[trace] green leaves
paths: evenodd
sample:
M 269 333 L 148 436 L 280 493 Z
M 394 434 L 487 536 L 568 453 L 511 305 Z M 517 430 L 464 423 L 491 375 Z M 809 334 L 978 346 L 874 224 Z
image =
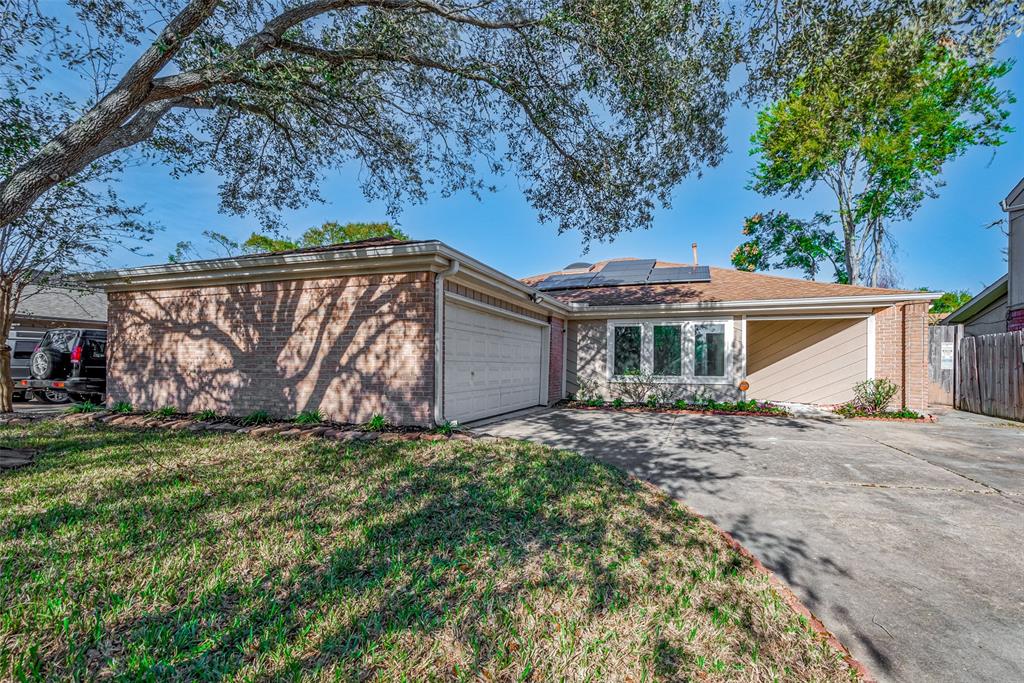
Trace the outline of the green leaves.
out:
M 870 266 L 872 285 L 877 279 L 886 248 L 893 248 L 887 225 L 910 218 L 925 199 L 936 195 L 944 165 L 974 146 L 998 146 L 1012 129 L 1006 124 L 1008 104 L 1014 101 L 1013 94 L 998 88 L 996 81 L 1007 74 L 1011 64 L 980 60 L 972 63 L 941 41 L 905 32 L 879 38 L 873 48 L 863 53 L 853 49 L 800 76 L 786 95 L 759 113 L 757 130 L 752 138 L 752 152 L 760 157 L 753 174 L 752 187 L 763 194 L 801 195 L 823 184 L 835 194 L 851 282 L 857 284 Z M 813 254 L 835 256 L 816 238 L 802 245 L 795 243 L 781 250 L 805 270 L 813 263 Z M 765 257 L 743 246 L 737 256 L 741 265 L 759 269 L 766 267 Z
M 756 214 L 745 219 L 742 233 L 750 238 L 738 246 L 732 253 L 731 262 L 738 270 L 761 271 L 777 268 L 784 269 L 794 268 L 802 270 L 807 279 L 815 279 L 822 266 L 832 264 L 834 281 L 842 283 L 848 280 L 843 264 L 844 254 L 842 242 L 831 228 L 831 219 L 827 214 L 817 213 L 812 221 L 805 221 L 793 218 L 788 213 L 771 211 L 765 214 Z

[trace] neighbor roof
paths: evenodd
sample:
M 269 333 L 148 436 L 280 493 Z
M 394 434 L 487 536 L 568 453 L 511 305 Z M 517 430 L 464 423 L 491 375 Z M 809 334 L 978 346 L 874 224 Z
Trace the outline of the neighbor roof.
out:
M 711 266 L 711 281 L 673 284 L 650 284 L 549 291 L 545 293 L 568 303 L 584 303 L 597 306 L 614 305 L 688 303 L 707 303 L 737 301 L 810 299 L 833 297 L 905 294 L 920 296 L 919 292 L 828 283 L 715 267 Z M 599 262 L 588 268 L 558 271 L 524 278 L 523 282 L 532 286 L 552 275 L 588 272 L 598 272 L 611 262 L 632 259 L 610 259 Z M 692 265 L 658 261 L 654 268 Z
M 77 288 L 42 288 L 34 286 L 27 286 L 15 315 L 20 318 L 30 318 L 72 322 L 95 322 L 104 323 L 107 319 L 107 297 L 103 291 Z
M 947 325 L 966 323 L 974 316 L 982 311 L 1002 297 L 1008 296 L 1008 275 L 1004 275 L 943 319 L 942 324 Z

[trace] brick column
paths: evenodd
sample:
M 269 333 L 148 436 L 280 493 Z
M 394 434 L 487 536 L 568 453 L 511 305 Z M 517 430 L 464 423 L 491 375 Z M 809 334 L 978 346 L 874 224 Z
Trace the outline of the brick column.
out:
M 928 384 L 928 303 L 909 303 L 896 305 L 875 312 L 875 377 L 891 380 L 900 386 L 900 392 L 897 397 L 901 405 L 919 411 L 927 410 Z

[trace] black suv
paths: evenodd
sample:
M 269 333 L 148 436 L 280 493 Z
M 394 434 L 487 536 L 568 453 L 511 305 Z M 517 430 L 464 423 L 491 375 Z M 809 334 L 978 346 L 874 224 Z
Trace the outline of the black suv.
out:
M 105 397 L 106 369 L 106 332 L 101 330 L 63 328 L 47 331 L 31 355 L 29 366 L 30 378 L 18 381 L 14 390 L 24 388 L 45 402 L 61 402 L 61 392 L 66 392 L 67 397 L 78 402 L 89 400 L 101 404 Z

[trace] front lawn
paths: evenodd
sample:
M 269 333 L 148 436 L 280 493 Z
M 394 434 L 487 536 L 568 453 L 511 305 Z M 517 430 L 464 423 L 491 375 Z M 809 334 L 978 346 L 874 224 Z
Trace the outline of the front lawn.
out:
M 410 680 L 449 679 L 498 680 L 849 680 L 852 669 L 709 524 L 615 470 L 574 454 L 513 442 L 382 442 L 357 445 L 205 433 L 124 430 L 102 425 L 46 423 L 0 427 L 0 446 L 42 449 L 33 467 L 0 473 L 0 678 L 242 680 L 282 678 Z

